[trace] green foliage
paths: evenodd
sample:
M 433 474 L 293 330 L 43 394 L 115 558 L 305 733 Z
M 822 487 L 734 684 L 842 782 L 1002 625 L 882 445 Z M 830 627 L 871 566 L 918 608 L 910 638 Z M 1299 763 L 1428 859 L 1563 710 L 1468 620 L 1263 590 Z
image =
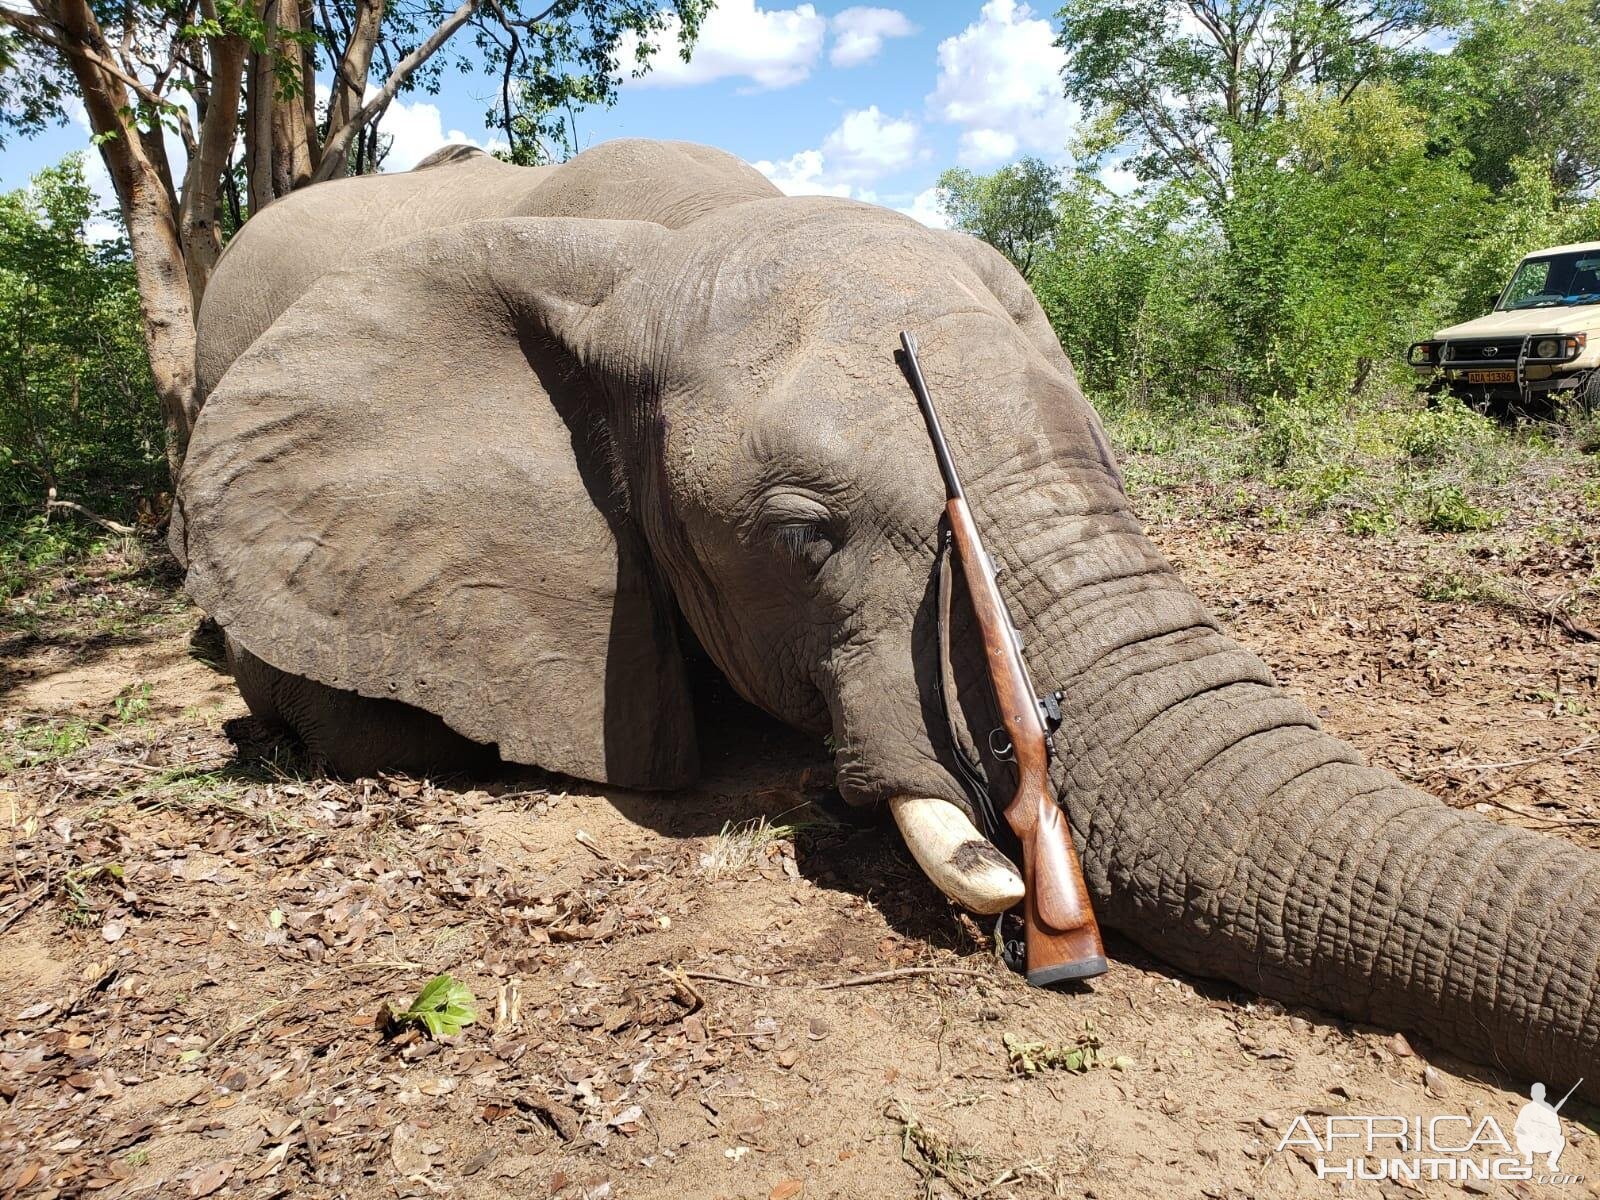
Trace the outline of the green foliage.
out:
M 562 160 L 580 149 L 575 113 L 587 107 L 608 108 L 616 103 L 618 85 L 626 78 L 643 76 L 667 39 L 675 40 L 677 56 L 687 62 L 702 22 L 714 0 L 603 0 L 554 0 L 535 20 L 516 22 L 517 5 L 505 5 L 513 17 L 506 46 L 500 37 L 480 35 L 477 42 L 489 70 L 504 72 L 499 104 L 486 114 L 486 123 L 499 125 L 511 146 L 503 157 L 527 166 Z
M 90 888 L 97 883 L 111 888 L 124 879 L 125 874 L 123 866 L 114 862 L 81 866 L 66 872 L 61 879 L 61 893 L 66 905 L 63 918 L 68 925 L 78 927 L 96 924 L 98 920 L 98 907 L 90 897 Z
M 1109 1060 L 1102 1054 L 1102 1041 L 1092 1027 L 1087 1027 L 1070 1045 L 1026 1040 L 1012 1033 L 1003 1034 L 1003 1042 L 1010 1068 L 1015 1075 L 1030 1076 L 1057 1069 L 1080 1074 L 1101 1066 L 1112 1066 L 1122 1071 L 1133 1065 L 1132 1059 L 1120 1056 Z
M 1055 201 L 1059 186 L 1059 173 L 1038 158 L 1026 157 L 985 177 L 960 168 L 947 169 L 938 179 L 938 202 L 953 227 L 980 237 L 999 249 L 1026 278 L 1030 275 L 1035 258 L 1050 248 L 1056 230 Z
M 152 684 L 145 682 L 130 684 L 122 689 L 113 700 L 115 719 L 120 722 L 125 723 L 143 720 L 151 708 L 150 699 L 154 689 Z
M 67 758 L 87 746 L 94 733 L 94 726 L 83 720 L 75 718 L 57 721 L 47 721 L 24 724 L 13 730 L 0 733 L 0 773 L 6 773 Z
M 1030 282 L 1091 393 L 1116 395 L 1130 388 L 1145 396 L 1168 387 L 1178 391 L 1208 390 L 1212 380 L 1202 378 L 1210 364 L 1224 359 L 1216 246 L 1206 233 L 1185 219 L 1186 204 L 1175 190 L 1163 190 L 1136 202 L 1118 197 L 1088 175 L 1071 175 L 1056 201 L 1059 225 L 1048 251 L 1036 265 Z
M 156 496 L 165 481 L 164 445 L 142 340 L 138 296 L 126 247 L 118 241 L 95 243 L 85 233 L 95 214 L 79 155 L 36 175 L 31 187 L 0 195 L 0 525 L 14 538 L 27 531 L 50 543 L 50 526 L 38 518 L 51 491 L 111 516 L 132 519 L 140 498 Z
M 1228 199 L 1239 146 L 1282 117 L 1300 94 L 1345 98 L 1427 56 L 1416 41 L 1454 17 L 1460 6 L 1452 0 L 1328 0 L 1314 5 L 1278 0 L 1070 0 L 1057 14 L 1061 29 L 1056 44 L 1067 56 L 1064 78 L 1067 95 L 1082 105 L 1092 122 L 1085 146 L 1091 151 L 1123 150 L 1126 164 L 1141 180 L 1180 184 L 1214 210 Z
M 1421 524 L 1429 531 L 1444 533 L 1459 533 L 1492 529 L 1504 519 L 1504 510 L 1482 508 L 1471 501 L 1459 486 L 1447 485 L 1433 490 L 1424 497 Z
M 447 974 L 441 974 L 425 985 L 408 1009 L 394 1015 L 394 1023 L 400 1025 L 412 1024 L 421 1025 L 432 1038 L 455 1036 L 465 1026 L 477 1022 L 475 998 L 466 985 Z
M 1474 20 L 1450 54 L 1431 55 L 1409 85 L 1418 105 L 1436 113 L 1435 136 L 1441 143 L 1470 151 L 1472 178 L 1496 191 L 1514 185 L 1520 177 L 1534 172 L 1564 197 L 1576 197 L 1600 183 L 1600 26 L 1592 0 L 1528 0 L 1524 4 L 1492 3 L 1478 6 Z
M 1389 0 L 1307 6 L 1264 0 L 1228 5 L 1160 0 L 1071 0 L 1058 12 L 1066 91 L 1087 113 L 1075 140 L 1082 169 L 1065 177 L 1053 198 L 1033 190 L 1021 209 L 984 201 L 1040 173 L 1026 162 L 986 177 L 946 173 L 945 212 L 1022 264 L 1088 392 L 1133 437 L 1159 436 L 1161 424 L 1209 412 L 1213 429 L 1244 420 L 1258 465 L 1298 480 L 1308 503 L 1350 496 L 1336 469 L 1308 470 L 1321 430 L 1374 397 L 1403 400 L 1416 385 L 1402 358 L 1407 344 L 1489 309 L 1519 257 L 1542 246 L 1600 238 L 1600 31 L 1591 0 Z M 1435 466 L 1464 427 L 1457 412 L 1419 422 L 1406 455 Z M 1143 184 L 1129 194 L 1114 194 L 1093 177 L 1112 154 Z M 1449 51 L 1422 50 L 1419 37 L 1432 32 L 1455 42 Z M 1385 516 L 1348 519 L 1375 532 L 1393 523 Z M 1449 525 L 1451 505 L 1442 499 L 1430 520 Z M 1056 224 L 1047 234 L 1038 225 L 1047 210 Z M 1152 417 L 1132 431 L 1139 409 Z
M 1256 390 L 1268 388 L 1333 404 L 1365 385 L 1376 371 L 1393 379 L 1399 371 L 1404 344 L 1429 334 L 1444 318 L 1447 299 L 1438 290 L 1476 240 L 1473 216 L 1482 209 L 1482 192 L 1454 161 L 1429 153 L 1425 115 L 1403 103 L 1390 88 L 1371 85 L 1344 104 L 1306 99 L 1237 151 L 1233 193 L 1217 216 L 1226 250 L 1223 281 L 1234 360 Z
M 1544 245 L 1600 238 L 1600 201 L 1575 199 L 1560 178 L 1586 179 L 1585 170 L 1534 155 L 1535 138 L 1493 171 L 1485 171 L 1485 133 L 1465 118 L 1485 110 L 1445 86 L 1461 75 L 1436 64 L 1457 54 L 1407 58 L 1376 49 L 1358 64 L 1359 85 L 1333 91 L 1328 74 L 1275 84 L 1274 103 L 1231 116 L 1213 78 L 1184 75 L 1192 91 L 1144 95 L 1130 81 L 1193 71 L 1215 59 L 1198 33 L 1164 57 L 1150 46 L 1112 45 L 1111 30 L 1171 18 L 1164 0 L 1085 0 L 1062 13 L 1068 31 L 1089 23 L 1066 77 L 1069 89 L 1104 108 L 1079 139 L 1090 155 L 1117 145 L 1145 148 L 1133 166 L 1150 182 L 1128 195 L 1114 194 L 1085 170 L 1065 177 L 1053 198 L 1033 196 L 1025 216 L 982 200 L 1015 180 L 1004 170 L 986 178 L 947 172 L 946 209 L 953 219 L 1027 264 L 1030 283 L 1095 401 L 1121 419 L 1140 407 L 1163 419 L 1196 412 L 1240 409 L 1258 437 L 1258 461 L 1278 471 L 1304 456 L 1315 432 L 1364 396 L 1406 397 L 1416 380 L 1403 361 L 1405 346 L 1448 324 L 1480 315 L 1492 305 L 1517 258 Z M 1154 151 L 1109 115 L 1134 118 L 1109 91 L 1089 92 L 1090 74 L 1132 106 L 1151 129 L 1176 121 L 1190 146 L 1189 168 L 1165 170 L 1147 156 Z M 1484 0 L 1456 54 L 1473 53 L 1505 17 L 1505 0 Z M 1446 8 L 1415 6 L 1404 18 L 1424 25 L 1444 18 Z M 1439 428 L 1418 430 L 1420 455 L 1444 452 L 1421 443 L 1447 434 L 1448 415 Z M 1051 234 L 1038 232 L 1038 216 L 1048 209 L 1055 215 Z

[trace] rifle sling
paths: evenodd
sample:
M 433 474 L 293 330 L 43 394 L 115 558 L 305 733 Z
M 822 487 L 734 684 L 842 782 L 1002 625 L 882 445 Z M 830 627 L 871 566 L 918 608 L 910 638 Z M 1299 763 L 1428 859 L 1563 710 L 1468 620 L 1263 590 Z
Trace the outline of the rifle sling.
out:
M 939 650 L 939 671 L 937 683 L 946 722 L 958 780 L 967 794 L 984 833 L 993 842 L 1010 832 L 1008 826 L 1003 826 L 995 809 L 987 779 L 960 713 L 951 649 L 954 560 L 952 536 L 947 526 L 942 533 L 935 568 L 938 574 L 937 630 Z

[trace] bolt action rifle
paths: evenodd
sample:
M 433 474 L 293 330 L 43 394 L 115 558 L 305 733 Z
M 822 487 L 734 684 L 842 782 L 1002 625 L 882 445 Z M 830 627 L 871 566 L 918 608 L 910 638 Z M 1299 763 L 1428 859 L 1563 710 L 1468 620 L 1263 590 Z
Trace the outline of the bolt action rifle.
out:
M 991 750 L 999 737 L 998 756 L 1015 762 L 1015 792 L 1003 815 L 1020 842 L 1025 890 L 1022 915 L 1026 941 L 1026 979 L 1035 986 L 1095 976 L 1108 970 L 1103 946 L 1069 828 L 1050 786 L 1048 768 L 1053 752 L 1049 737 L 1057 711 L 1054 697 L 1044 701 L 1035 690 L 1022 657 L 1021 641 L 997 584 L 995 568 L 982 543 L 918 362 L 916 339 L 902 331 L 900 359 L 927 424 L 946 489 L 946 522 L 986 652 L 988 674 L 1002 727 L 991 740 Z

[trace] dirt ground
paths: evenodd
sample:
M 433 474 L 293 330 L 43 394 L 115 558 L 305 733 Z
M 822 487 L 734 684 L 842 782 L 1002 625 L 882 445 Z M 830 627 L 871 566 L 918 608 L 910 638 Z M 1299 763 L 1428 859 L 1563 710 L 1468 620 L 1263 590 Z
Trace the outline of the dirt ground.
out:
M 1401 1038 L 1178 974 L 1114 938 L 1112 972 L 1071 994 L 1033 992 L 994 964 L 988 934 L 941 901 L 883 826 L 851 824 L 830 802 L 823 751 L 716 695 L 706 696 L 707 778 L 693 793 L 664 800 L 528 775 L 472 785 L 388 778 L 344 784 L 316 776 L 250 723 L 165 561 L 132 553 L 72 574 L 42 577 L 8 603 L 0 650 L 6 776 L 0 802 L 9 833 L 0 884 L 0 1193 L 24 1196 L 337 1196 L 810 1198 L 1454 1196 L 1457 1183 L 1341 1185 L 1317 1178 L 1307 1150 L 1275 1150 L 1296 1115 L 1463 1113 L 1511 1128 L 1525 1084 Z M 1600 848 L 1600 623 L 1591 601 L 1600 545 L 1592 515 L 1568 536 L 1359 540 L 1325 529 L 1272 530 L 1247 515 L 1218 527 L 1195 495 L 1152 532 L 1223 621 L 1364 753 L 1456 805 Z M 444 1041 L 384 1028 L 383 1003 L 402 1008 L 441 971 L 474 993 L 479 1019 Z M 1596 1112 L 1569 1103 L 1564 1170 L 1582 1183 L 1466 1184 L 1466 1194 L 1600 1196 Z M 1027 1043 L 1091 1052 L 1087 1071 L 1046 1065 Z

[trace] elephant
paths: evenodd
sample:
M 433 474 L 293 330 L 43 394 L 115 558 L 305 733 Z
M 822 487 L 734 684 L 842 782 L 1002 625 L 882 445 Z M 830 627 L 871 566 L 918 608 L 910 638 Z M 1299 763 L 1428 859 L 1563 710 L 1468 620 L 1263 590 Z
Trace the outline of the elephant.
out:
M 1015 866 L 982 832 L 953 758 L 958 746 L 984 752 L 981 660 L 967 615 L 952 622 L 958 720 L 944 719 L 934 576 L 944 492 L 923 421 L 892 353 L 899 330 L 911 331 L 1036 683 L 1062 694 L 1052 771 L 1101 921 L 1178 969 L 1424 1038 L 1459 1055 L 1600 1096 L 1600 857 L 1573 844 L 1461 812 L 1359 759 L 1219 626 L 1139 528 L 1101 424 L 1041 308 L 1008 260 L 978 240 L 847 198 L 787 196 L 734 156 L 688 143 L 622 140 L 600 144 L 555 167 L 521 168 L 456 147 L 406 173 L 331 181 L 281 199 L 248 222 L 221 258 L 200 312 L 197 374 L 205 393 L 180 481 L 170 537 L 192 597 L 223 626 L 241 692 L 256 714 L 295 730 L 338 771 L 438 770 L 495 757 L 618 787 L 670 792 L 695 778 L 698 755 L 688 662 L 701 655 L 741 696 L 792 727 L 832 739 L 838 792 L 852 805 L 889 806 L 916 860 L 946 895 L 979 913 L 1005 910 L 1021 893 Z

